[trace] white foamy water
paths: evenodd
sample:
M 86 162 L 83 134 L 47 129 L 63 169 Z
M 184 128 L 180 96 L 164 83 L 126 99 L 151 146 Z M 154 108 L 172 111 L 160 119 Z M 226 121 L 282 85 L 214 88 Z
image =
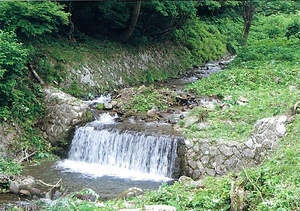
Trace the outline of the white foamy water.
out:
M 106 176 L 109 176 L 121 178 L 133 180 L 155 181 L 159 181 L 166 182 L 172 180 L 171 178 L 166 177 L 159 175 L 149 174 L 140 172 L 112 166 L 105 165 L 101 165 L 96 163 L 88 163 L 80 161 L 68 160 L 62 160 L 64 161 L 59 161 L 56 166 L 58 169 L 62 169 L 64 172 L 77 173 L 83 174 L 85 176 L 95 178 Z
M 115 123 L 115 119 L 118 118 L 117 114 L 111 115 L 108 113 L 104 113 L 102 114 L 95 119 L 97 120 L 92 123 L 95 124 L 113 124 Z
M 95 104 L 106 103 L 111 101 L 111 95 L 108 95 L 104 96 L 106 95 L 101 95 L 101 96 L 93 100 L 85 101 L 83 101 L 89 104 Z
M 115 124 L 114 119 L 118 116 L 112 116 L 106 113 L 100 116 L 98 120 L 87 124 L 86 126 L 77 128 L 70 149 L 68 159 L 58 163 L 58 166 L 70 172 L 76 172 L 93 177 L 112 176 L 137 180 L 168 181 L 173 177 L 176 170 L 177 157 L 177 147 L 178 139 L 173 137 L 147 134 L 141 132 L 123 131 L 111 128 L 112 126 L 107 127 L 106 125 Z

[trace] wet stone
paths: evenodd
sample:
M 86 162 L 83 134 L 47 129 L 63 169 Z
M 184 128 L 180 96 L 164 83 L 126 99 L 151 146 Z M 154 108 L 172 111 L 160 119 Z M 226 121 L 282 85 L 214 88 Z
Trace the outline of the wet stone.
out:
M 9 188 L 12 193 L 18 194 L 20 190 L 19 187 L 19 183 L 16 181 L 12 181 Z

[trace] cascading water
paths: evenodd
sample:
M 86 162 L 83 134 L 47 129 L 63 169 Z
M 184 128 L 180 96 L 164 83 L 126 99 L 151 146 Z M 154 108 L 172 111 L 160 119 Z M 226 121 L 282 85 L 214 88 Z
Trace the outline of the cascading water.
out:
M 116 128 L 112 117 L 105 113 L 96 121 L 90 123 L 83 127 L 77 128 L 71 146 L 69 153 L 69 159 L 59 164 L 65 168 L 72 169 L 75 171 L 94 176 L 101 176 L 106 175 L 122 177 L 134 179 L 167 180 L 174 177 L 174 174 L 178 166 L 178 157 L 177 153 L 179 137 L 155 134 L 146 134 L 142 132 L 123 130 Z

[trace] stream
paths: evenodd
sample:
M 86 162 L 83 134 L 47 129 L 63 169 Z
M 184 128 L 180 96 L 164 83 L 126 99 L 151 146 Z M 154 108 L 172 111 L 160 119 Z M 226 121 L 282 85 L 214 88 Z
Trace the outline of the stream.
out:
M 47 161 L 37 165 L 29 164 L 22 170 L 22 175 L 31 175 L 37 180 L 41 180 L 50 184 L 54 184 L 60 179 L 62 179 L 64 188 L 69 192 L 79 191 L 85 188 L 90 188 L 100 195 L 100 199 L 110 199 L 118 197 L 123 191 L 133 187 L 140 188 L 144 190 L 151 189 L 157 189 L 162 183 L 166 182 L 171 184 L 176 177 L 180 176 L 176 167 L 178 165 L 178 144 L 183 140 L 177 132 L 168 124 L 138 122 L 129 118 L 121 122 L 116 122 L 116 117 L 108 114 L 102 114 L 97 117 L 96 120 L 84 126 L 77 128 L 70 148 L 68 159 L 56 161 Z M 210 63 L 186 73 L 182 78 L 169 80 L 165 82 L 160 82 L 153 85 L 168 88 L 178 91 L 183 91 L 185 86 L 197 80 L 224 69 L 227 64 L 234 59 L 232 58 L 223 62 Z M 22 200 L 17 196 L 9 194 L 2 194 L 0 198 L 0 203 L 5 202 Z M 95 99 L 98 103 L 108 101 L 107 97 Z

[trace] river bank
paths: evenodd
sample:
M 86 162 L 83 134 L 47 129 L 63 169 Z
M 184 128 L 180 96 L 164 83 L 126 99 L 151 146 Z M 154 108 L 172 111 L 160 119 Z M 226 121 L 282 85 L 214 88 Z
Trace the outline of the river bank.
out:
M 179 101 L 176 109 L 180 112 L 185 110 L 185 114 L 189 108 L 190 109 L 193 107 L 189 107 L 189 103 L 185 103 L 190 100 L 183 91 L 183 86 L 191 82 L 191 77 L 194 80 L 209 75 L 209 73 L 220 71 L 224 67 L 224 63 L 217 62 L 213 65 L 209 63 L 209 68 L 205 66 L 199 68 L 194 70 L 193 72 L 189 71 L 182 75 L 184 76 L 180 79 L 173 80 L 169 82 L 163 82 L 167 89 L 172 88 L 170 91 L 174 96 L 178 94 L 178 99 Z M 166 127 L 169 123 L 170 130 L 169 134 L 173 135 L 177 132 L 173 129 L 171 125 L 176 125 L 176 124 L 180 118 L 179 116 L 183 115 L 183 113 L 177 113 L 176 115 L 172 109 L 164 114 L 162 112 L 160 115 L 160 120 L 156 119 L 157 115 L 151 117 L 146 115 L 144 116 L 139 114 L 134 116 L 131 109 L 128 109 L 128 114 L 118 112 L 118 108 L 115 112 L 121 116 L 126 116 L 130 117 L 131 113 L 133 115 L 132 118 L 136 120 L 133 121 L 139 121 L 149 118 L 150 121 L 154 121 L 154 126 L 146 126 L 145 128 L 141 128 L 138 130 L 145 132 L 145 130 L 154 133 L 158 130 L 163 131 L 164 134 L 168 131 L 163 127 L 164 123 Z M 49 161 L 43 164 L 44 171 L 43 169 L 44 174 L 40 174 L 42 166 L 35 168 L 27 167 L 25 171 L 23 169 L 23 174 L 31 175 L 33 174 L 36 179 L 51 183 L 55 183 L 57 181 L 52 179 L 56 177 L 57 173 L 63 170 L 55 170 L 54 163 L 50 162 L 51 164 L 49 167 Z M 94 181 L 100 184 L 99 188 L 101 189 L 100 195 L 104 190 L 105 194 L 102 198 L 108 198 L 115 197 L 121 193 L 121 188 L 124 192 L 125 183 L 119 187 L 115 188 L 112 195 L 110 194 L 101 187 L 109 181 L 109 179 L 105 179 L 103 184 L 97 180 L 91 179 L 89 183 L 88 187 L 91 185 L 90 182 Z M 155 182 L 157 183 L 149 181 L 145 182 L 139 182 L 139 187 L 145 189 L 153 188 L 157 188 L 162 182 Z M 124 102 L 128 101 L 128 99 L 133 97 L 127 94 L 125 96 L 122 90 L 119 95 L 123 102 L 122 104 L 126 104 Z M 67 178 L 63 176 L 66 187 L 69 185 L 73 187 L 72 183 L 77 180 Z M 94 104 L 90 106 L 97 108 L 99 106 L 99 101 L 98 104 Z M 128 125 L 122 130 L 129 130 Z M 84 180 L 80 180 L 81 182 L 76 185 L 80 184 L 84 184 Z M 50 181 L 44 178 L 45 175 L 48 179 L 50 176 L 51 180 Z M 167 99 L 167 104 L 171 104 L 171 101 Z M 78 187 L 72 191 L 79 191 Z M 109 109 L 102 106 L 105 110 L 109 110 Z M 185 108 L 180 108 L 180 106 L 184 106 Z M 161 87 L 161 84 L 157 85 L 159 87 Z M 192 97 L 194 101 L 198 101 Z M 135 184 L 130 182 L 127 184 Z M 129 92 L 134 95 L 134 92 Z M 86 102 L 90 105 L 92 103 Z M 51 134 L 55 137 L 57 135 Z M 34 172 L 38 173 L 36 176 Z M 165 92 L 163 94 L 167 96 Z M 124 107 L 122 110 L 126 110 Z M 69 184 L 68 181 L 72 182 Z M 79 186 L 82 188 L 84 186 Z M 135 128 L 136 131 L 136 125 Z M 59 180 L 59 178 L 56 179 Z

